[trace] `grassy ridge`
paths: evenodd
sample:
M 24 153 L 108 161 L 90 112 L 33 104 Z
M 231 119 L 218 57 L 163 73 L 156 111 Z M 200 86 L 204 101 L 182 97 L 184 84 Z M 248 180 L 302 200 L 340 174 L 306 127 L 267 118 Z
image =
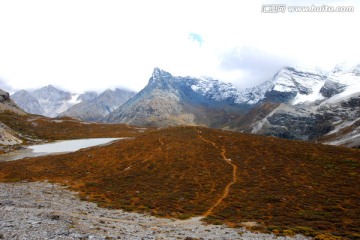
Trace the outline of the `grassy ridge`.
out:
M 37 115 L 19 115 L 8 111 L 0 113 L 0 122 L 2 122 L 15 131 L 23 136 L 25 143 L 32 143 L 31 139 L 52 140 L 76 139 L 82 138 L 113 137 L 129 137 L 138 135 L 139 131 L 135 128 L 124 124 L 108 124 L 86 123 L 67 117 L 53 119 Z
M 225 187 L 232 181 L 232 167 L 224 161 L 222 154 L 223 148 L 227 159 L 237 166 L 237 181 L 230 187 L 228 196 L 218 205 L 205 220 L 212 223 L 224 222 L 235 226 L 247 221 L 256 221 L 262 224 L 259 230 L 290 234 L 296 232 L 314 236 L 323 232 L 355 239 L 359 237 L 360 229 L 360 168 L 360 150 L 343 148 L 243 134 L 197 127 L 175 127 L 142 133 L 133 139 L 123 140 L 107 146 L 88 149 L 65 155 L 49 156 L 12 162 L 0 163 L 0 180 L 4 181 L 33 180 L 47 180 L 64 183 L 79 191 L 82 198 L 96 202 L 103 206 L 141 212 L 147 212 L 159 216 L 185 218 L 197 215 L 202 215 L 215 204 L 222 195 Z

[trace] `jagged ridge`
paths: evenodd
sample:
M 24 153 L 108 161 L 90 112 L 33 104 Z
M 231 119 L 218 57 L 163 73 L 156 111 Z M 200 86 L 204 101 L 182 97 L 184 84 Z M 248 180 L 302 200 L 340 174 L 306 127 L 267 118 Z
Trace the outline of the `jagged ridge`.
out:
M 353 103 L 358 97 L 360 90 L 359 67 L 357 66 L 349 71 L 339 69 L 329 72 L 311 69 L 288 67 L 283 68 L 270 80 L 258 86 L 240 91 L 231 84 L 208 78 L 176 77 L 161 69 L 155 68 L 147 86 L 133 98 L 105 118 L 105 122 L 116 122 L 147 126 L 191 125 L 200 125 L 281 137 L 292 139 L 313 140 L 318 139 L 334 130 L 359 119 L 358 107 Z M 358 137 L 352 133 L 348 137 L 352 139 L 350 145 L 355 146 L 359 144 Z

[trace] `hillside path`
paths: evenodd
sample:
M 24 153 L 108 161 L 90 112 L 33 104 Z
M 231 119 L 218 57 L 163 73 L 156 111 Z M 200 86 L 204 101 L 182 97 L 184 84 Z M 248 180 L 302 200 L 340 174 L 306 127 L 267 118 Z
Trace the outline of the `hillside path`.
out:
M 224 146 L 221 149 L 221 155 L 223 159 L 227 164 L 231 165 L 233 170 L 232 173 L 232 181 L 227 184 L 225 188 L 221 197 L 216 201 L 214 205 L 213 205 L 204 213 L 204 217 L 205 217 L 209 216 L 218 205 L 228 196 L 230 187 L 237 182 L 237 167 L 236 165 L 232 163 L 231 159 L 227 158 L 226 155 L 226 150 Z M 218 149 L 220 149 L 215 143 L 211 141 L 206 139 L 201 135 L 201 131 L 198 131 L 198 134 L 201 139 L 205 142 L 209 143 L 210 144 L 214 147 Z

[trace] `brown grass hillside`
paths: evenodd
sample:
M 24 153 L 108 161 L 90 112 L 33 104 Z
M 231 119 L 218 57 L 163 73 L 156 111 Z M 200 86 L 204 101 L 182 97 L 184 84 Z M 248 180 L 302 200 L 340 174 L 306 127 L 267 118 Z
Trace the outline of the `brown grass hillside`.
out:
M 26 143 L 32 143 L 35 139 L 48 140 L 57 140 L 74 139 L 85 138 L 108 137 L 128 137 L 135 136 L 142 132 L 146 129 L 140 130 L 134 127 L 131 127 L 125 124 L 110 124 L 88 123 L 67 117 L 57 118 L 50 118 L 42 116 L 29 114 L 27 115 L 19 115 L 8 111 L 0 113 L 0 122 L 4 123 L 16 132 L 20 134 L 25 142 Z
M 83 199 L 94 201 L 105 207 L 120 208 L 130 211 L 147 212 L 158 216 L 184 218 L 199 215 L 206 216 L 205 221 L 212 223 L 226 223 L 233 226 L 239 226 L 242 222 L 255 221 L 262 224 L 256 229 L 283 234 L 301 233 L 312 236 L 322 233 L 327 233 L 344 238 L 356 239 L 360 237 L 360 150 L 305 143 L 300 141 L 292 141 L 197 127 L 175 127 L 142 133 L 132 139 L 121 140 L 107 146 L 91 148 L 69 154 L 41 157 L 11 162 L 0 163 L 0 180 L 9 182 L 23 180 L 48 180 L 65 184 L 78 191 Z

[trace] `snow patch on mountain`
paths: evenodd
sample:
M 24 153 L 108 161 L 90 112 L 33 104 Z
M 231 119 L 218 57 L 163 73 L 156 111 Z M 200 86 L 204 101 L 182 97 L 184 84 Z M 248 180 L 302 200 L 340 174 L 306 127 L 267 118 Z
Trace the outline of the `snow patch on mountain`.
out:
M 71 99 L 69 101 L 70 104 L 74 105 L 81 102 L 81 99 L 79 99 L 80 94 L 76 93 L 72 93 L 71 95 Z
M 229 99 L 234 99 L 232 100 L 236 101 L 242 93 L 238 90 L 237 90 L 235 86 L 230 83 L 226 83 L 216 80 L 209 78 L 208 78 L 202 77 L 204 78 L 196 79 L 196 84 L 191 85 L 191 89 L 196 92 L 200 93 L 202 95 L 210 98 L 217 101 L 221 101 Z
M 338 66 L 332 71 L 325 71 L 315 68 L 291 67 L 284 67 L 270 80 L 266 81 L 260 85 L 255 87 L 242 90 L 237 89 L 232 83 L 226 83 L 206 77 L 198 78 L 184 77 L 174 77 L 169 73 L 163 70 L 156 68 L 152 75 L 151 82 L 160 84 L 161 81 L 164 81 L 163 86 L 168 81 L 178 82 L 185 81 L 187 86 L 193 91 L 208 99 L 220 102 L 223 101 L 231 102 L 235 104 L 253 105 L 267 100 L 283 102 L 293 105 L 308 103 L 320 102 L 331 98 L 335 101 L 337 99 L 341 99 L 359 91 L 360 87 L 360 83 L 359 79 L 360 73 L 360 65 L 345 71 L 345 69 Z M 275 99 L 280 94 L 281 98 Z M 343 85 L 344 89 L 341 88 Z
M 313 102 L 325 99 L 325 98 L 320 92 L 321 88 L 324 86 L 324 82 L 320 81 L 319 81 L 315 83 L 312 89 L 312 92 L 308 94 L 303 94 L 299 92 L 298 92 L 296 96 L 292 102 L 292 104 L 296 105 L 299 104 L 309 102 Z
M 324 97 L 320 94 L 320 90 L 323 86 L 327 78 L 325 72 L 315 69 L 293 68 L 287 67 L 282 69 L 275 75 L 273 79 L 269 80 L 258 86 L 252 88 L 248 88 L 242 91 L 238 90 L 235 86 L 230 83 L 225 83 L 215 80 L 207 78 L 198 79 L 191 87 L 192 90 L 217 101 L 230 100 L 237 104 L 244 104 L 253 105 L 265 99 L 267 93 L 272 91 L 286 93 L 291 93 L 295 96 L 293 104 L 297 104 L 309 101 L 321 100 Z
M 32 91 L 23 90 L 13 93 L 12 97 L 17 104 L 23 109 L 28 112 L 34 114 L 38 114 L 50 117 L 55 117 L 61 112 L 65 110 L 76 103 L 77 94 L 74 94 L 58 89 L 51 85 Z
M 80 119 L 86 121 L 99 121 L 107 115 L 118 108 L 136 94 L 133 92 L 121 89 L 116 89 L 114 90 L 108 89 L 99 95 L 93 92 L 89 92 L 82 94 L 76 98 L 78 103 L 72 106 L 65 111 L 59 114 L 59 116 L 67 116 Z
M 348 134 L 347 134 L 340 139 L 335 140 L 333 141 L 327 142 L 327 144 L 332 145 L 333 145 L 337 146 L 342 145 L 350 147 L 353 147 L 359 144 L 360 142 L 360 133 L 354 134 L 356 133 L 352 132 Z M 354 143 L 355 141 L 355 145 Z
M 342 92 L 333 96 L 330 98 L 325 102 L 323 104 L 331 103 L 332 104 L 342 101 L 342 100 L 360 92 L 360 74 L 356 74 L 356 72 L 343 72 L 340 71 L 336 72 L 330 76 L 329 75 L 329 80 L 342 85 L 344 86 L 344 88 Z
M 342 129 L 352 126 L 357 120 L 349 121 L 344 121 L 344 122 L 340 120 L 340 121 L 334 123 L 335 127 L 333 130 L 326 134 L 327 135 L 329 135 L 337 133 Z

